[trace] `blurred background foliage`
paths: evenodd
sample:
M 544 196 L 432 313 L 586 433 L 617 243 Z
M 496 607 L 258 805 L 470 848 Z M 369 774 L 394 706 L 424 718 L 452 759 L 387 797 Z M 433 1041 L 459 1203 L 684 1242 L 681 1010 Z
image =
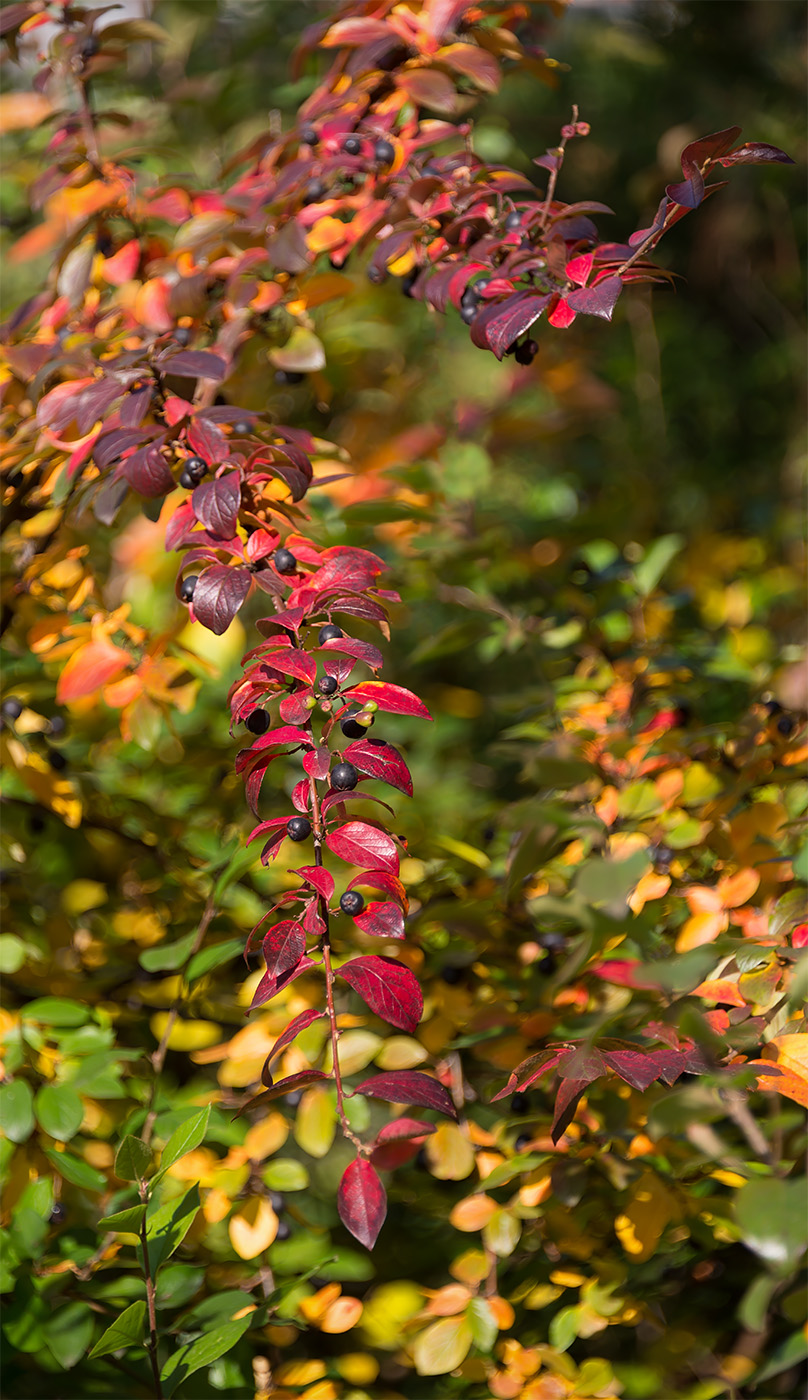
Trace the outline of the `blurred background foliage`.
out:
M 634 735 L 661 706 L 682 707 L 680 747 L 732 792 L 720 754 L 769 723 L 769 788 L 756 773 L 743 799 L 778 807 L 765 860 L 796 854 L 793 875 L 808 875 L 798 832 L 808 796 L 800 765 L 779 763 L 807 708 L 802 643 L 804 436 L 804 184 L 787 171 L 733 170 L 729 187 L 668 236 L 660 258 L 678 274 L 675 288 L 627 292 L 611 326 L 586 321 L 546 336 L 530 372 L 475 351 L 458 317 L 439 318 L 352 268 L 353 293 L 317 315 L 329 367 L 297 387 L 277 386 L 247 357 L 231 398 L 309 429 L 351 455 L 351 478 L 311 495 L 314 537 L 381 551 L 404 600 L 394 616 L 387 675 L 425 698 L 436 724 L 389 723 L 412 768 L 417 797 L 398 816 L 411 853 L 402 873 L 415 898 L 409 956 L 429 998 L 420 1036 L 380 1040 L 369 1017 L 345 1016 L 352 1066 L 409 1067 L 428 1055 L 450 1056 L 476 1092 L 471 1141 L 446 1129 L 390 1180 L 391 1214 L 373 1257 L 348 1245 L 333 1200 L 345 1153 L 333 1143 L 333 1101 L 319 1088 L 251 1127 L 231 1109 L 306 988 L 250 1026 L 243 1017 L 254 985 L 239 955 L 246 934 L 286 878 L 284 859 L 265 872 L 242 849 L 247 826 L 224 703 L 248 635 L 244 613 L 219 640 L 190 625 L 182 635 L 199 685 L 170 723 L 150 713 L 123 739 L 115 712 L 90 699 L 56 715 L 53 661 L 44 665 L 25 643 L 39 600 L 27 599 L 5 646 L 3 689 L 25 703 L 14 737 L 41 758 L 38 786 L 11 772 L 4 788 L 1 891 L 6 1051 L 5 1394 L 26 1398 L 64 1395 L 66 1366 L 72 1395 L 150 1394 L 138 1363 L 124 1375 L 84 1356 L 92 1337 L 142 1289 L 127 1240 L 97 1234 L 97 1220 L 127 1200 L 112 1172 L 115 1141 L 154 1111 L 157 1143 L 216 1091 L 207 1142 L 168 1179 L 173 1190 L 200 1181 L 205 1208 L 160 1284 L 183 1339 L 233 1314 L 232 1290 L 291 1282 L 270 1325 L 179 1386 L 185 1396 L 262 1394 L 256 1356 L 271 1356 L 279 1394 L 331 1397 L 525 1396 L 530 1400 L 623 1393 L 628 1399 L 796 1396 L 800 1383 L 799 1206 L 777 1177 L 756 1211 L 737 1212 L 738 1189 L 762 1168 L 712 1081 L 641 1095 L 602 1090 L 555 1161 L 547 1154 L 548 1095 L 487 1103 L 532 1039 L 572 1034 L 626 1009 L 618 1000 L 574 1026 L 580 961 L 621 927 L 601 906 L 628 893 L 581 887 L 571 916 L 562 903 L 594 818 L 574 798 L 580 752 L 558 744 L 559 722 L 627 676 L 635 683 Z M 734 123 L 804 162 L 804 9 L 775 0 L 575 6 L 545 21 L 557 86 L 515 75 L 476 118 L 477 150 L 529 172 L 576 101 L 593 134 L 572 148 L 560 194 L 609 203 L 617 240 L 648 221 L 687 141 Z M 165 1 L 148 10 L 169 36 L 163 47 L 139 42 L 97 91 L 135 121 L 121 139 L 155 176 L 184 170 L 213 185 L 228 160 L 271 122 L 286 122 L 316 82 L 316 59 L 292 82 L 289 57 L 302 27 L 326 7 L 238 0 L 198 5 Z M 153 632 L 175 626 L 174 562 L 162 552 L 163 527 L 130 504 L 113 532 L 75 520 L 68 541 L 103 585 L 104 602 Z M 44 134 L 9 133 L 2 177 L 5 312 L 40 285 L 49 260 L 17 261 L 12 246 L 31 223 L 25 190 L 42 167 Z M 471 1358 L 426 1290 L 475 1285 L 497 1256 L 505 1341 L 479 1320 Z M 791 1100 L 758 1096 L 770 1162 L 794 1160 L 804 1142 L 804 1114 Z M 526 1141 L 536 1158 L 504 1195 L 468 1196 L 476 1155 L 507 1163 Z M 401 1347 L 447 1323 L 460 1362 L 438 1379 Z M 710 880 L 717 851 L 685 840 L 673 854 L 674 878 Z M 596 1163 L 580 1134 L 598 1129 L 623 1145 Z M 623 814 L 622 831 L 662 837 L 642 805 Z M 217 910 L 202 952 L 186 961 L 208 895 Z M 777 730 L 753 703 L 770 691 L 792 727 Z M 665 933 L 649 922 L 639 954 L 665 959 Z M 266 783 L 265 809 L 295 778 L 276 766 Z M 168 1028 L 166 1060 L 155 1093 L 149 1059 Z M 299 1042 L 307 1065 L 320 1050 L 316 1025 Z M 779 1030 L 788 1037 L 802 1014 L 795 1002 Z M 9 85 L 28 85 L 26 52 Z M 694 794 L 694 820 L 717 789 Z M 479 1358 L 497 1356 L 495 1379 Z

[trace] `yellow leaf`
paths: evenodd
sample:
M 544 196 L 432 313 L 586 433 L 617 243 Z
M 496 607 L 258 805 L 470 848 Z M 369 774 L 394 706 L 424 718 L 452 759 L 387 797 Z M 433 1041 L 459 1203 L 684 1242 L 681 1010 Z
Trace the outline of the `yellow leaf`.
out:
M 326 1366 L 323 1361 L 314 1360 L 297 1360 L 284 1363 L 278 1367 L 275 1373 L 276 1380 L 283 1385 L 301 1386 L 310 1384 L 326 1376 Z
M 334 1359 L 333 1363 L 340 1376 L 354 1386 L 371 1385 L 379 1373 L 379 1363 L 375 1358 L 364 1352 L 345 1353 Z
M 215 1043 L 221 1033 L 221 1028 L 214 1023 L 202 1020 L 182 1020 L 178 1019 L 171 1030 L 168 1040 L 168 1048 L 172 1050 L 196 1050 Z M 168 1022 L 169 1012 L 160 1012 L 151 1017 L 150 1026 L 153 1035 L 158 1042 L 162 1039 Z
M 345 241 L 347 226 L 340 220 L 330 216 L 324 216 L 314 224 L 307 235 L 306 242 L 309 249 L 317 254 L 339 246 Z
M 432 1324 L 419 1334 L 412 1347 L 412 1354 L 418 1375 L 443 1375 L 455 1370 L 467 1356 L 472 1344 L 471 1328 L 463 1315 L 442 1319 Z
M 474 1168 L 475 1158 L 473 1147 L 459 1126 L 451 1122 L 439 1124 L 435 1133 L 426 1138 L 425 1148 L 430 1170 L 434 1177 L 444 1180 L 460 1180 L 470 1175 Z
M 376 1058 L 376 1062 L 382 1070 L 398 1070 L 411 1068 L 421 1063 L 428 1058 L 428 1052 L 420 1042 L 410 1037 L 403 1036 L 392 1036 L 385 1040 Z
M 675 947 L 677 952 L 686 952 L 715 940 L 727 925 L 727 915 L 723 912 L 709 912 L 705 911 L 694 914 L 686 921 L 679 933 L 676 940 Z
M 362 1332 L 367 1344 L 375 1348 L 393 1350 L 401 1344 L 403 1326 L 421 1310 L 423 1299 L 422 1290 L 414 1283 L 406 1279 L 380 1285 L 365 1299 L 362 1323 Z
M 320 1331 L 329 1334 L 340 1334 L 351 1330 L 358 1322 L 362 1316 L 363 1306 L 361 1300 L 351 1297 L 341 1297 L 328 1308 L 320 1324 Z
M 482 1236 L 484 1245 L 500 1257 L 508 1257 L 516 1247 L 521 1234 L 521 1224 L 513 1213 L 505 1209 L 497 1210 L 483 1229 Z
M 244 1142 L 244 1147 L 252 1161 L 259 1162 L 279 1151 L 286 1141 L 289 1130 L 289 1125 L 285 1117 L 279 1112 L 275 1111 L 268 1114 L 266 1118 L 255 1124 L 248 1130 Z
M 234 1250 L 243 1259 L 253 1259 L 271 1245 L 277 1235 L 279 1221 L 267 1199 L 256 1197 L 252 1197 L 240 1204 L 231 1217 L 228 1228 L 229 1237 Z
M 42 122 L 52 112 L 52 104 L 44 94 L 20 91 L 4 93 L 0 98 L 0 133 L 33 128 Z
M 681 1213 L 678 1200 L 653 1171 L 645 1171 L 634 1185 L 630 1200 L 624 1213 L 618 1216 L 615 1222 L 615 1230 L 624 1249 L 635 1262 L 643 1262 L 652 1256 L 666 1226 L 672 1221 L 680 1218 Z
M 338 1047 L 338 1057 L 342 1076 L 351 1075 L 366 1067 L 376 1054 L 383 1042 L 380 1037 L 369 1031 L 359 1029 L 347 1031 L 340 1036 Z M 323 1066 L 325 1073 L 331 1074 L 333 1067 L 333 1056 L 330 1042 L 326 1048 Z
M 324 1157 L 328 1152 L 333 1142 L 336 1130 L 336 1110 L 331 1094 L 327 1089 L 316 1086 L 305 1092 L 297 1111 L 293 1132 L 295 1140 L 301 1148 L 311 1156 L 318 1158 Z
M 450 1222 L 455 1229 L 465 1232 L 474 1232 L 483 1228 L 498 1210 L 497 1202 L 492 1198 L 480 1193 L 465 1198 L 455 1205 L 450 1214 Z

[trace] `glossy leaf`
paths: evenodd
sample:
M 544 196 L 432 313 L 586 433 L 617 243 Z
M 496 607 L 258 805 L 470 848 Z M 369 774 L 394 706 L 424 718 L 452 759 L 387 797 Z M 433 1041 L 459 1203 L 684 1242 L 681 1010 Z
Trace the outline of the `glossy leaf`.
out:
M 195 587 L 193 605 L 196 618 L 206 627 L 217 635 L 223 634 L 228 628 L 247 597 L 251 586 L 251 574 L 247 569 L 216 564 L 210 567 L 201 574 Z
M 138 1299 L 123 1311 L 104 1332 L 89 1354 L 91 1359 L 102 1357 L 118 1351 L 122 1351 L 134 1346 L 142 1346 L 145 1334 L 146 1302 Z
M 367 737 L 353 741 L 344 751 L 344 758 L 355 765 L 359 771 L 373 778 L 379 779 L 410 797 L 413 793 L 412 779 L 406 764 L 398 751 L 384 740 Z
M 374 701 L 382 711 L 431 719 L 430 713 L 418 697 L 405 688 L 379 681 L 365 681 L 345 692 L 345 699 L 364 704 L 369 701 Z
M 386 1192 L 373 1166 L 366 1159 L 358 1158 L 346 1168 L 340 1182 L 337 1198 L 337 1205 L 340 1218 L 350 1233 L 369 1249 L 373 1248 L 386 1216 L 387 1206 Z
M 325 844 L 332 853 L 348 863 L 369 869 L 377 867 L 396 875 L 399 869 L 399 859 L 394 841 L 383 831 L 364 822 L 350 822 L 328 834 Z
M 411 971 L 395 960 L 374 954 L 353 959 L 339 968 L 337 975 L 349 984 L 362 998 L 374 1013 L 398 1029 L 412 1033 L 418 1026 L 423 1010 L 423 996 L 417 980 Z
M 448 1092 L 435 1078 L 418 1071 L 390 1071 L 372 1077 L 359 1084 L 354 1092 L 396 1103 L 415 1105 L 432 1109 L 456 1119 L 457 1113 Z
M 241 482 L 238 472 L 229 472 L 223 476 L 211 481 L 203 482 L 194 489 L 191 500 L 194 511 L 199 521 L 213 534 L 229 540 L 235 533 L 241 497 Z

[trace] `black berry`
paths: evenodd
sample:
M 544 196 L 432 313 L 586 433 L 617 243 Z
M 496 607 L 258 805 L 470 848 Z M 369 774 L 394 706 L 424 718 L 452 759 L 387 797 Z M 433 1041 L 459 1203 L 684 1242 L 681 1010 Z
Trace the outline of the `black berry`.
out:
M 272 1207 L 276 1214 L 280 1214 L 285 1208 L 285 1198 L 280 1192 L 274 1191 L 270 1191 L 269 1196 L 269 1200 Z
M 764 707 L 770 716 L 781 713 L 783 707 L 776 699 L 772 698 L 764 702 Z
M 304 190 L 303 201 L 306 204 L 316 203 L 322 200 L 326 194 L 326 187 L 320 179 L 313 179 L 307 183 Z
M 266 710 L 259 708 L 255 708 L 249 715 L 245 721 L 245 726 L 253 735 L 261 735 L 267 732 L 270 726 L 270 717 Z
M 338 690 L 338 682 L 335 677 L 326 675 L 318 681 L 318 689 L 321 694 L 325 696 L 331 696 Z
M 392 144 L 384 138 L 380 138 L 375 142 L 374 149 L 374 155 L 377 162 L 386 165 L 391 165 L 395 158 L 395 150 Z
M 185 460 L 184 467 L 184 471 L 196 482 L 201 481 L 207 473 L 208 469 L 208 465 L 199 455 L 194 455 Z
M 232 432 L 234 436 L 244 436 L 250 433 L 252 429 L 252 426 L 250 422 L 246 420 L 239 420 L 232 425 Z
M 174 332 L 174 338 L 177 344 L 183 347 L 187 347 L 191 340 L 192 333 L 189 327 L 177 327 Z
M 516 362 L 523 366 L 530 365 L 538 352 L 538 343 L 532 339 L 527 339 L 518 345 L 515 351 L 515 356 Z
M 528 1095 L 524 1093 L 518 1092 L 512 1096 L 511 1103 L 512 1113 L 519 1115 L 523 1115 L 529 1111 L 530 1107 L 530 1103 Z
M 179 485 L 187 490 L 193 490 L 198 483 L 194 479 L 188 472 L 184 470 L 179 477 Z
M 198 581 L 198 575 L 190 575 L 183 579 L 180 589 L 180 597 L 183 602 L 190 603 L 193 599 L 195 587 Z
M 491 279 L 483 277 L 474 284 L 474 290 L 478 298 L 489 288 Z
M 514 1146 L 516 1151 L 520 1152 L 529 1145 L 532 1139 L 529 1134 L 520 1134 L 516 1139 Z
M 10 697 L 3 701 L 0 711 L 5 718 L 14 721 L 21 715 L 23 709 L 23 705 L 16 697 Z
M 55 737 L 64 734 L 66 727 L 66 720 L 61 716 L 57 715 L 52 717 L 49 722 L 49 731 L 51 735 Z
M 86 61 L 96 55 L 99 50 L 99 42 L 94 36 L 89 36 L 82 45 L 80 51 L 81 57 Z
M 462 980 L 463 972 L 460 967 L 447 965 L 440 969 L 440 976 L 443 982 L 449 985 L 456 985 Z
M 659 845 L 653 854 L 654 863 L 657 869 L 664 872 L 669 869 L 673 856 L 673 851 L 665 846 Z
M 358 710 L 354 710 L 353 713 L 345 715 L 340 721 L 340 727 L 343 734 L 349 738 L 364 738 L 366 735 L 366 727 L 358 724 L 354 717 Z
M 460 306 L 460 315 L 465 324 L 471 324 L 477 316 L 477 306 L 476 299 L 472 305 L 468 303 Z
M 375 285 L 379 285 L 383 283 L 385 279 L 385 274 L 382 269 L 374 265 L 370 265 L 367 270 L 367 277 L 370 282 Z
M 315 128 L 311 126 L 307 126 L 301 129 L 300 138 L 301 142 L 311 147 L 316 146 L 319 142 L 319 136 Z
M 48 751 L 48 761 L 52 769 L 56 772 L 64 771 L 67 767 L 68 761 L 64 754 L 55 750 Z
M 506 217 L 504 226 L 506 233 L 517 230 L 521 227 L 522 219 L 522 215 L 519 211 L 514 210 Z
M 328 641 L 334 639 L 342 638 L 344 633 L 340 627 L 332 623 L 330 623 L 323 626 L 320 630 L 318 636 L 318 643 L 321 647 Z
M 461 307 L 470 306 L 476 308 L 478 300 L 476 289 L 471 286 L 467 286 L 462 294 L 460 302 Z
M 795 722 L 791 716 L 783 714 L 777 721 L 777 730 L 779 734 L 785 737 L 789 737 L 795 729 Z
M 331 786 L 335 789 L 341 791 L 348 791 L 356 788 L 359 778 L 358 771 L 351 762 L 343 762 L 336 765 L 330 775 Z
M 361 913 L 364 907 L 364 900 L 361 894 L 357 891 L 353 890 L 348 890 L 340 897 L 340 908 L 344 913 L 354 917 Z
M 356 156 L 360 154 L 362 146 L 361 140 L 358 136 L 352 135 L 345 139 L 343 148 L 346 153 L 352 156 Z
M 553 952 L 547 952 L 538 964 L 538 970 L 542 975 L 549 976 L 553 974 L 557 968 L 557 960 Z
M 301 383 L 305 378 L 305 373 L 278 369 L 275 373 L 275 382 L 280 385 L 295 385 Z
M 281 547 L 275 551 L 273 558 L 276 570 L 283 575 L 288 575 L 294 573 L 297 568 L 297 562 L 296 558 L 292 552 L 285 548 Z
M 48 1220 L 52 1224 L 60 1224 L 65 1221 L 67 1214 L 65 1206 L 60 1202 L 54 1203 Z
M 413 289 L 420 272 L 420 268 L 414 267 L 402 280 L 401 287 L 402 293 L 405 297 L 412 298 L 413 294 Z
M 311 835 L 311 822 L 305 817 L 301 816 L 291 817 L 287 825 L 287 834 L 292 841 L 299 842 L 306 840 Z
M 289 1224 L 285 1221 L 279 1221 L 275 1238 L 276 1241 L 283 1241 L 289 1238 L 291 1232 Z

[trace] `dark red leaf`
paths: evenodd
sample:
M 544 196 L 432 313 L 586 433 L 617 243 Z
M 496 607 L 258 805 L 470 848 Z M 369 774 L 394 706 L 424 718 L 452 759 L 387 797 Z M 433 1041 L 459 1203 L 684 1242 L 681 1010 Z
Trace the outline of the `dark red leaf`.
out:
M 165 548 L 167 552 L 175 549 L 185 542 L 197 521 L 190 501 L 184 501 L 175 511 L 168 523 L 165 536 Z
M 372 1077 L 360 1083 L 353 1092 L 395 1103 L 416 1105 L 437 1111 L 456 1120 L 457 1113 L 449 1093 L 436 1079 L 420 1071 L 389 1071 Z
M 379 779 L 410 797 L 413 792 L 412 779 L 406 764 L 398 751 L 392 746 L 381 740 L 368 737 L 357 740 L 349 745 L 344 752 L 344 757 L 351 762 L 363 773 L 370 777 Z
M 337 1205 L 340 1218 L 351 1234 L 369 1249 L 373 1248 L 386 1216 L 387 1204 L 385 1189 L 374 1167 L 365 1159 L 357 1158 L 345 1169 L 338 1190 Z
M 738 164 L 748 164 L 781 163 L 794 164 L 793 159 L 780 149 L 765 143 L 746 143 L 725 157 L 717 159 L 717 164 L 726 167 Z
M 193 605 L 195 617 L 206 627 L 217 635 L 224 633 L 244 602 L 250 590 L 252 576 L 247 568 L 214 565 L 200 575 L 194 591 Z
M 326 836 L 326 846 L 339 858 L 349 863 L 369 869 L 377 867 L 397 875 L 399 868 L 398 853 L 393 839 L 384 832 L 366 822 L 356 821 L 348 823 Z
M 345 698 L 363 704 L 369 701 L 375 702 L 382 711 L 431 719 L 431 714 L 417 696 L 403 687 L 379 681 L 365 681 L 345 692 Z
M 545 1074 L 556 1068 L 560 1060 L 567 1052 L 567 1047 L 541 1050 L 524 1061 L 511 1073 L 507 1085 L 494 1096 L 492 1102 L 499 1100 L 517 1091 L 521 1092 Z
M 309 654 L 301 650 L 290 649 L 279 652 L 272 652 L 263 657 L 264 664 L 270 666 L 283 674 L 288 675 L 312 684 L 316 678 L 317 670 L 316 663 Z
M 330 770 L 331 754 L 327 747 L 322 745 L 303 756 L 303 767 L 309 775 L 319 781 L 324 780 Z
M 606 1066 L 603 1057 L 596 1048 L 584 1046 L 579 1047 L 565 1054 L 558 1064 L 558 1075 L 565 1079 L 581 1080 L 589 1083 L 606 1073 Z
M 162 373 L 186 377 L 205 378 L 217 381 L 223 380 L 227 372 L 225 362 L 217 355 L 204 351 L 181 351 L 175 354 L 161 357 L 159 362 Z
M 351 638 L 345 637 L 331 640 L 318 650 L 322 652 L 342 654 L 363 662 L 375 671 L 383 667 L 383 655 L 374 645 Z
M 551 299 L 549 295 L 520 291 L 499 302 L 480 310 L 471 325 L 471 339 L 480 349 L 490 349 L 500 361 L 514 341 L 537 320 Z
M 687 209 L 696 209 L 704 198 L 704 179 L 700 171 L 696 167 L 685 181 L 666 186 L 666 194 L 676 204 Z
M 577 312 L 601 317 L 610 321 L 622 288 L 621 279 L 617 276 L 608 276 L 593 286 L 576 289 L 566 296 L 567 305 Z
M 282 1050 L 288 1047 L 298 1035 L 316 1020 L 324 1017 L 325 1013 L 311 1008 L 298 1013 L 284 1030 L 274 1044 L 267 1057 L 267 1063 L 274 1059 Z
M 295 869 L 292 873 L 298 874 L 324 898 L 330 901 L 334 891 L 334 878 L 323 866 L 307 866 Z
M 329 1078 L 321 1070 L 309 1069 L 294 1074 L 274 1084 L 269 1088 L 245 1103 L 239 1110 L 236 1117 L 247 1110 L 303 1088 L 311 1084 Z
M 152 444 L 137 450 L 127 458 L 123 465 L 123 475 L 132 487 L 146 498 L 153 499 L 163 496 L 174 488 L 173 476 L 157 447 Z
M 391 902 L 370 902 L 360 914 L 354 917 L 355 924 L 364 934 L 387 938 L 400 939 L 404 938 L 405 931 L 403 914 L 398 905 Z
M 382 890 L 397 901 L 405 912 L 408 910 L 409 904 L 404 886 L 397 876 L 385 871 L 368 871 L 360 874 L 352 878 L 348 885 L 348 889 L 353 889 L 361 886 Z
M 306 270 L 313 259 L 309 252 L 306 240 L 306 232 L 296 219 L 291 219 L 275 234 L 268 240 L 267 251 L 272 265 L 282 271 L 297 273 Z
M 657 1051 L 621 1050 L 613 1052 L 603 1052 L 603 1058 L 608 1066 L 633 1088 L 644 1091 L 661 1076 L 663 1064 L 672 1068 L 674 1060 L 684 1060 L 676 1051 Z
M 287 972 L 276 977 L 267 972 L 262 977 L 254 995 L 248 1011 L 252 1011 L 272 998 L 298 977 L 310 970 L 320 965 L 306 954 L 296 966 Z
M 215 466 L 227 459 L 229 448 L 228 441 L 215 425 L 200 414 L 192 420 L 188 428 L 187 439 L 194 452 L 200 454 L 209 466 Z
M 295 726 L 286 725 L 270 730 L 256 739 L 249 749 L 242 750 L 237 756 L 235 764 L 235 773 L 241 773 L 252 761 L 268 750 L 278 750 L 288 745 L 301 745 L 312 746 L 312 735 L 304 730 Z
M 437 1130 L 435 1125 L 425 1121 L 416 1120 L 406 1117 L 400 1117 L 389 1122 L 380 1129 L 376 1139 L 378 1144 L 405 1139 L 410 1139 L 433 1134 Z
M 371 1153 L 370 1160 L 374 1167 L 381 1171 L 392 1171 L 398 1169 L 414 1159 L 420 1150 L 420 1145 L 418 1141 L 403 1139 L 402 1140 L 379 1145 Z
M 708 160 L 714 160 L 730 151 L 741 132 L 741 127 L 735 126 L 698 139 L 685 147 L 681 155 L 682 173 L 687 176 L 696 168 L 704 166 Z
M 373 955 L 354 958 L 338 970 L 337 975 L 347 982 L 362 998 L 374 1014 L 396 1028 L 412 1033 L 418 1026 L 423 1010 L 423 996 L 417 980 L 412 972 L 394 959 Z
M 235 534 L 241 497 L 241 485 L 239 472 L 229 472 L 225 476 L 208 482 L 204 482 L 195 488 L 191 498 L 194 511 L 198 519 L 214 534 L 224 539 L 229 539 Z
M 306 939 L 304 931 L 300 924 L 292 920 L 284 920 L 273 926 L 263 939 L 262 950 L 268 972 L 277 977 L 297 966 L 305 950 Z
M 319 593 L 332 586 L 351 592 L 360 592 L 372 585 L 379 573 L 386 571 L 387 567 L 375 554 L 359 548 L 344 546 L 337 546 L 323 551 L 321 568 L 307 580 Z
M 590 1080 L 561 1079 L 556 1097 L 554 1117 L 551 1129 L 552 1142 L 556 1145 L 572 1120 L 579 1102 Z

